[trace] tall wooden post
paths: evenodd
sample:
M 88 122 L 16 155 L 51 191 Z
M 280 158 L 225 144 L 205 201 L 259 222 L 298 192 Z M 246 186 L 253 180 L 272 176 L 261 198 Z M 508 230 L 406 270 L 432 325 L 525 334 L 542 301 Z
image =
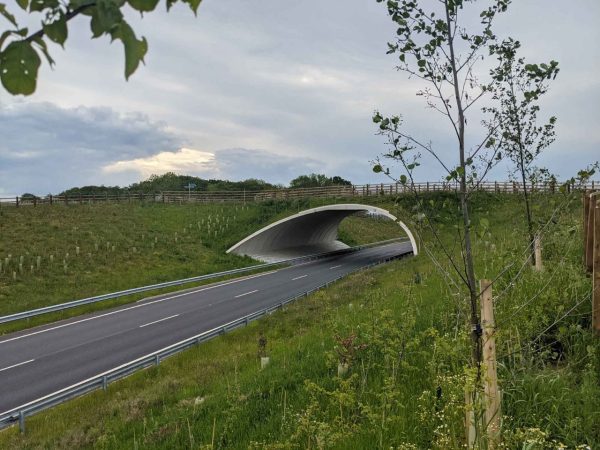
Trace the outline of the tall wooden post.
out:
M 496 345 L 495 344 L 495 327 L 491 281 L 487 280 L 480 280 L 481 304 L 481 315 L 483 334 L 483 362 L 485 366 L 484 395 L 485 393 L 485 423 L 489 449 L 495 448 L 499 437 L 500 425 L 500 399 L 497 380 Z
M 593 232 L 594 237 L 593 254 L 593 281 L 592 304 L 592 327 L 596 335 L 600 335 L 600 202 L 596 202 L 593 212 L 595 214 L 589 214 L 594 217 Z
M 588 229 L 587 224 L 588 220 L 590 203 L 590 199 L 588 193 L 584 189 L 583 196 L 583 238 L 583 263 L 587 270 L 587 243 Z
M 590 274 L 593 270 L 593 258 L 594 236 L 594 214 L 595 208 L 597 204 L 597 195 L 593 193 L 589 195 L 589 204 L 588 209 L 587 220 L 584 225 L 587 229 L 586 233 L 587 233 L 585 252 L 586 262 L 585 260 L 586 269 Z

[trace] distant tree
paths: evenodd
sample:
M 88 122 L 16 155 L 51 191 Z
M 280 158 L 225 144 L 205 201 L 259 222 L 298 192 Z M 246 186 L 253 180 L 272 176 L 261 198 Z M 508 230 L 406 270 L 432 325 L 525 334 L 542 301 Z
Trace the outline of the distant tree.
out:
M 494 136 L 502 144 L 500 148 L 513 164 L 520 180 L 525 208 L 525 216 L 527 222 L 532 264 L 535 264 L 534 237 L 534 226 L 532 214 L 531 195 L 528 185 L 543 177 L 548 176 L 548 172 L 535 166 L 535 159 L 555 140 L 555 129 L 556 117 L 552 117 L 543 125 L 539 125 L 537 116 L 540 109 L 539 100 L 548 90 L 550 82 L 557 76 L 559 70 L 557 61 L 539 64 L 526 64 L 524 57 L 518 57 L 519 41 L 508 39 L 492 48 L 500 63 L 491 73 L 493 81 L 490 85 L 490 90 L 496 101 L 492 107 L 483 109 L 494 115 L 493 123 L 498 125 L 494 130 Z
M 349 180 L 343 179 L 343 178 L 339 176 L 335 176 L 331 178 L 331 184 L 334 185 L 346 185 L 351 186 L 352 184 Z
M 126 5 L 143 14 L 154 10 L 160 0 L 16 0 L 17 7 L 31 15 L 39 13 L 42 17 L 40 29 L 32 33 L 26 27 L 20 26 L 16 17 L 9 9 L 5 3 L 0 3 L 0 15 L 10 24 L 0 35 L 0 80 L 6 91 L 14 95 L 20 94 L 29 95 L 35 91 L 41 59 L 40 55 L 44 56 L 51 67 L 55 64 L 48 50 L 48 43 L 53 42 L 63 46 L 67 40 L 69 21 L 78 16 L 86 16 L 90 18 L 90 26 L 93 39 L 104 35 L 110 37 L 111 41 L 120 40 L 124 46 L 125 60 L 125 78 L 128 79 L 135 71 L 143 60 L 148 48 L 146 38 L 138 39 L 130 25 L 125 20 L 122 10 Z M 185 3 L 196 13 L 201 0 L 166 0 L 167 11 L 178 1 Z
M 121 193 L 125 190 L 118 186 L 103 186 L 90 185 L 88 186 L 76 187 L 68 189 L 60 193 L 59 195 L 77 196 L 78 195 L 105 195 L 107 194 L 113 196 Z
M 25 193 L 20 196 L 21 200 L 32 200 L 37 199 L 41 198 L 33 194 L 29 193 Z
M 308 175 L 302 175 L 290 181 L 290 188 L 298 188 L 321 187 L 337 185 L 350 185 L 353 183 L 338 176 L 328 177 L 326 175 L 313 173 Z

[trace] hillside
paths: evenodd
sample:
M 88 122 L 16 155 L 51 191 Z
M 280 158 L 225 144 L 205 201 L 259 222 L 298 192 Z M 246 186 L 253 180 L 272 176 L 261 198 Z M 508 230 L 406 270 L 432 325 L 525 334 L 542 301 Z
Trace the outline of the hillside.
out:
M 97 392 L 28 419 L 28 433 L 22 437 L 15 428 L 0 433 L 0 447 L 13 448 L 257 448 L 358 448 L 441 449 L 464 448 L 464 389 L 472 374 L 465 370 L 469 357 L 465 304 L 445 279 L 443 260 L 434 252 L 353 275 L 259 322 L 164 361 L 160 366 L 143 371 L 110 386 L 107 393 Z M 534 273 L 524 261 L 524 227 L 518 201 L 512 196 L 480 195 L 475 200 L 477 274 L 479 278 L 500 276 L 494 286 L 498 332 L 499 377 L 503 393 L 504 449 L 598 448 L 600 439 L 600 343 L 590 333 L 590 283 L 581 270 L 579 197 L 550 196 L 539 200 L 537 212 L 543 232 L 545 271 Z M 450 243 L 455 239 L 453 207 L 447 196 L 431 196 L 430 205 L 445 242 Z M 261 371 L 257 355 L 260 336 L 266 337 L 271 364 Z M 348 361 L 349 373 L 338 376 L 338 362 Z M 400 206 L 410 203 L 400 198 Z
M 0 315 L 7 314 L 119 290 L 257 264 L 250 259 L 224 253 L 230 246 L 270 222 L 318 204 L 308 201 L 280 202 L 240 204 L 201 204 L 167 205 L 156 203 L 62 205 L 0 209 Z M 341 239 L 352 245 L 399 236 L 399 228 L 391 223 L 355 218 L 347 221 L 341 232 Z M 136 300 L 140 296 L 131 296 L 36 318 L 28 323 L 18 322 L 0 328 L 3 332 Z

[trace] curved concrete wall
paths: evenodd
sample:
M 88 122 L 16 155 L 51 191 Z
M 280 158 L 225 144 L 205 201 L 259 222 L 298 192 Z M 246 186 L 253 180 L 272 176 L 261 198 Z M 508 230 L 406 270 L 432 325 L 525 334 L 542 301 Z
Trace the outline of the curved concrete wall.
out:
M 247 255 L 260 260 L 272 262 L 280 261 L 291 258 L 347 248 L 347 245 L 337 240 L 339 223 L 345 218 L 359 212 L 366 212 L 381 215 L 399 223 L 411 241 L 414 254 L 417 254 L 416 242 L 408 227 L 387 211 L 373 206 L 358 204 L 336 204 L 310 209 L 301 212 L 267 226 L 249 236 L 230 248 L 227 252 L 243 255 Z

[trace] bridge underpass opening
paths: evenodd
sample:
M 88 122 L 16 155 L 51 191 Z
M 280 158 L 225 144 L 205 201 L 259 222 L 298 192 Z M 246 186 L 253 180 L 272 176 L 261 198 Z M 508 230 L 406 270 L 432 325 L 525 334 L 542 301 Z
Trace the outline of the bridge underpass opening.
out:
M 349 216 L 360 215 L 394 222 L 400 231 L 404 233 L 412 246 L 412 251 L 416 255 L 418 251 L 414 236 L 406 225 L 387 210 L 369 205 L 357 204 L 334 204 L 305 210 L 269 225 L 255 232 L 228 249 L 227 253 L 250 256 L 255 259 L 268 262 L 276 262 L 298 257 L 330 252 L 350 247 L 339 239 L 339 229 L 341 222 Z

